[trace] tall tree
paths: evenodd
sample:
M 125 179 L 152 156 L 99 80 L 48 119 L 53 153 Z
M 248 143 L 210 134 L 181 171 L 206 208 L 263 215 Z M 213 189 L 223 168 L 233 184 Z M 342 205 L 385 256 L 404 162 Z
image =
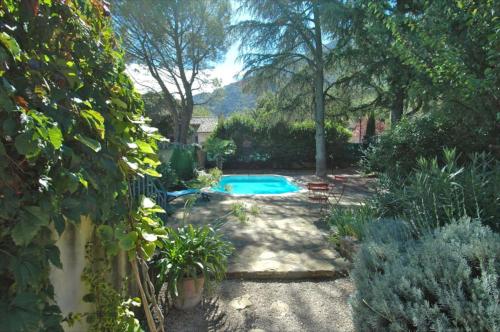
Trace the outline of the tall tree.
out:
M 335 1 L 335 6 L 329 6 L 329 11 L 325 13 L 324 28 L 336 37 L 335 43 L 328 62 L 333 68 L 326 68 L 328 72 L 334 72 L 335 77 L 328 89 L 328 95 L 333 99 L 340 98 L 335 94 L 343 89 L 356 90 L 362 97 L 346 111 L 356 110 L 366 112 L 375 109 L 383 108 L 390 111 L 392 124 L 397 124 L 405 113 L 412 113 L 420 109 L 425 101 L 425 96 L 413 93 L 412 79 L 417 78 L 418 74 L 392 47 L 395 39 L 390 28 L 381 17 L 385 15 L 400 21 L 403 17 L 414 15 L 418 8 L 411 1 L 371 0 Z M 382 15 L 373 8 L 384 7 Z
M 322 5 L 319 0 L 304 1 L 294 0 L 240 0 L 241 8 L 251 14 L 251 19 L 240 22 L 235 29 L 242 38 L 240 49 L 246 77 L 253 78 L 261 82 L 277 82 L 277 80 L 288 82 L 307 82 L 312 93 L 316 131 L 316 176 L 326 176 L 326 151 L 324 122 L 325 114 L 324 49 L 323 41 L 325 37 L 322 31 L 321 18 Z
M 227 41 L 230 24 L 231 8 L 229 0 L 172 0 L 164 1 L 146 0 L 142 1 L 130 0 L 113 0 L 116 25 L 121 34 L 129 62 L 144 65 L 155 80 L 163 93 L 166 106 L 172 117 L 175 141 L 186 143 L 189 129 L 189 125 L 195 104 L 192 95 L 203 87 L 214 83 L 208 76 L 206 72 L 216 62 L 222 59 L 227 49 Z

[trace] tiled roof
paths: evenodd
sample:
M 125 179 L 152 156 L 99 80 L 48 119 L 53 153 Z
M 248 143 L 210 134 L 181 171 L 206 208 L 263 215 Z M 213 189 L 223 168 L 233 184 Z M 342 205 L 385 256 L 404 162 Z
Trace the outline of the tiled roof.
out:
M 215 117 L 193 117 L 191 120 L 190 124 L 194 126 L 198 126 L 197 131 L 199 133 L 212 133 L 215 129 L 219 120 Z

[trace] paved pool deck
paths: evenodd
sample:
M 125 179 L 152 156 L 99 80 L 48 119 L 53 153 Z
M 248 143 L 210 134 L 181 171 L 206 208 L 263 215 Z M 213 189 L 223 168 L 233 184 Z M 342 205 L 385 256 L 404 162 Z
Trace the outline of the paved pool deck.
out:
M 225 237 L 232 242 L 236 250 L 230 260 L 227 278 L 262 279 L 299 279 L 322 278 L 336 278 L 346 275 L 349 263 L 343 259 L 328 241 L 328 228 L 322 217 L 319 204 L 309 201 L 307 193 L 298 193 L 283 196 L 265 196 L 237 197 L 226 195 L 212 194 L 210 202 L 197 202 L 191 209 L 189 216 L 184 222 L 196 224 L 204 224 L 212 222 L 229 212 L 235 203 L 243 204 L 248 207 L 255 206 L 259 209 L 256 216 L 249 215 L 249 220 L 242 222 L 231 216 L 221 229 Z M 341 170 L 336 173 L 347 178 L 346 189 L 340 205 L 358 205 L 371 194 L 370 186 L 373 180 L 361 176 L 350 170 Z M 304 186 L 307 182 L 320 181 L 313 174 L 304 172 L 276 171 L 263 171 L 262 174 L 278 174 L 292 177 L 297 184 Z M 183 212 L 179 208 L 174 215 L 173 224 L 182 224 Z M 181 207 L 183 202 L 178 200 L 175 207 Z M 237 174 L 256 174 L 256 172 L 241 172 Z

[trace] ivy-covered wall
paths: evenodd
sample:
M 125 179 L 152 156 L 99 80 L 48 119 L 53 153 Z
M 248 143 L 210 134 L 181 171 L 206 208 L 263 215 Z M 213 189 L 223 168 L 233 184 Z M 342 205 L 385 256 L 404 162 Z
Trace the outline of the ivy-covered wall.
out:
M 142 298 L 148 324 L 153 324 L 141 278 L 141 260 L 147 260 L 155 250 L 158 235 L 164 230 L 155 214 L 158 209 L 150 199 L 134 200 L 129 195 L 129 180 L 141 175 L 159 176 L 154 168 L 159 164 L 156 154 L 156 141 L 162 139 L 143 116 L 143 102 L 125 73 L 123 55 L 113 33 L 107 3 L 99 0 L 2 0 L 0 4 L 0 313 L 1 329 L 7 331 L 61 331 L 63 318 L 71 322 L 75 316 L 66 316 L 67 311 L 60 312 L 67 294 L 54 289 L 61 277 L 68 277 L 68 252 L 60 253 L 66 246 L 56 246 L 56 240 L 68 236 L 67 227 L 83 228 L 82 216 L 91 223 L 93 242 L 102 249 L 99 258 L 89 254 L 82 278 L 90 289 L 83 299 L 92 304 L 93 310 L 79 317 L 89 323 L 89 330 L 123 331 L 139 323 L 123 308 L 137 303 L 125 302 L 126 296 L 107 282 L 112 260 L 121 250 L 126 253 Z M 48 274 L 51 269 L 63 269 L 52 273 L 52 284 Z M 73 289 L 74 297 L 82 295 Z M 74 252 L 80 260 L 82 252 Z

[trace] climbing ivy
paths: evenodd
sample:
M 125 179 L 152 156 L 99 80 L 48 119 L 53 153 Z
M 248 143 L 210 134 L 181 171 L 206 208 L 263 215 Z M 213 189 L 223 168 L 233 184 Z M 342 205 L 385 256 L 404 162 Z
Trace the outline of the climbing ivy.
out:
M 131 262 L 137 266 L 137 259 L 147 259 L 153 252 L 162 229 L 154 213 L 159 211 L 151 200 L 144 198 L 140 204 L 130 198 L 128 187 L 130 180 L 137 176 L 159 176 L 154 168 L 159 164 L 156 155 L 156 141 L 162 139 L 143 116 L 143 103 L 124 71 L 123 55 L 112 32 L 107 5 L 99 0 L 1 0 L 0 5 L 0 320 L 4 331 L 61 331 L 62 314 L 54 299 L 54 290 L 49 280 L 49 268 L 62 268 L 55 240 L 63 233 L 68 223 L 78 225 L 83 215 L 96 225 L 97 234 L 108 255 L 113 256 L 121 250 L 127 251 Z

